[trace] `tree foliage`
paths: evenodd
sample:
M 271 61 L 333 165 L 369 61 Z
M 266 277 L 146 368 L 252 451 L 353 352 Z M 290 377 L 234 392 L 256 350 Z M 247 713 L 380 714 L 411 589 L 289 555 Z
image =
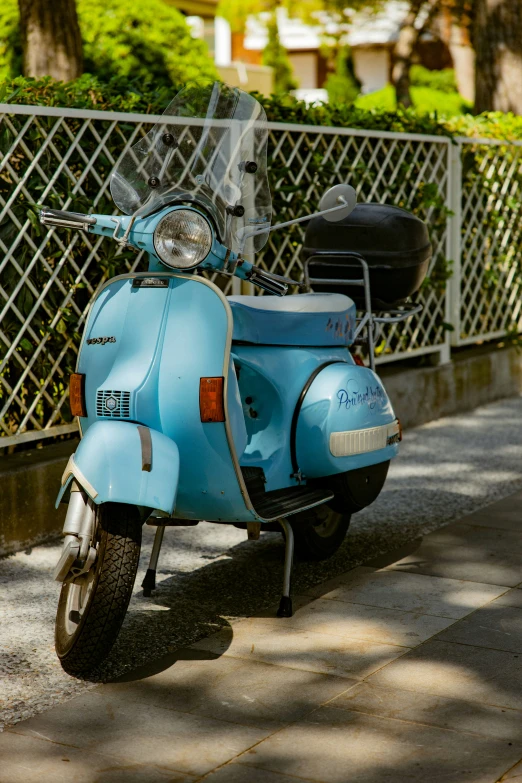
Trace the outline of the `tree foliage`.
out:
M 273 71 L 273 88 L 275 94 L 285 93 L 297 88 L 297 84 L 293 77 L 291 64 L 288 57 L 287 51 L 281 43 L 278 30 L 277 16 L 275 11 L 271 16 L 267 25 L 268 41 L 263 53 L 263 64 L 272 67 Z
M 342 103 L 349 104 L 353 102 L 360 92 L 361 84 L 355 73 L 350 47 L 346 45 L 340 47 L 337 53 L 335 72 L 328 74 L 325 86 L 328 93 L 329 101 L 334 104 Z
M 216 70 L 204 42 L 193 38 L 183 15 L 173 7 L 167 5 L 161 0 L 134 0 L 133 4 L 125 0 L 77 0 L 77 7 L 84 48 L 84 70 L 106 80 L 116 76 L 139 79 L 159 85 L 179 84 L 200 78 L 212 78 L 216 76 Z M 21 73 L 21 49 L 17 0 L 2 0 L 0 7 L 0 77 L 14 77 Z

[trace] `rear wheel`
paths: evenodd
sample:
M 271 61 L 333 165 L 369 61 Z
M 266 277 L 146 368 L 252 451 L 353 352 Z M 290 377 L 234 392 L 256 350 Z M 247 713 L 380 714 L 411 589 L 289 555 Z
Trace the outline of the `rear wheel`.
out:
M 294 535 L 295 554 L 300 560 L 319 561 L 331 557 L 339 548 L 344 541 L 350 522 L 351 515 L 339 513 L 325 504 L 291 516 L 288 520 L 291 524 Z
M 90 571 L 72 582 L 64 583 L 60 594 L 55 627 L 55 644 L 57 654 L 65 671 L 71 675 L 86 676 L 102 663 L 109 653 L 119 633 L 132 592 L 138 565 L 141 543 L 141 521 L 137 507 L 125 504 L 109 503 L 99 507 L 97 514 L 94 546 L 97 550 L 96 560 Z

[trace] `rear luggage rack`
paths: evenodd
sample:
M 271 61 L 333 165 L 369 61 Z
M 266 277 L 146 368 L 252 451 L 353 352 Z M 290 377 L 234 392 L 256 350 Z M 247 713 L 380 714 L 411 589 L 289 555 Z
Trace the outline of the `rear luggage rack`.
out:
M 361 318 L 357 318 L 357 327 L 354 334 L 354 343 L 361 342 L 360 336 L 365 329 L 369 355 L 371 369 L 375 372 L 375 358 L 374 349 L 380 324 L 388 324 L 401 322 L 421 312 L 423 308 L 422 304 L 410 304 L 400 308 L 390 309 L 385 313 L 378 314 L 372 310 L 369 267 L 364 257 L 355 252 L 335 251 L 314 253 L 304 261 L 304 276 L 307 290 L 312 290 L 314 284 L 319 285 L 331 284 L 337 286 L 362 287 L 364 291 L 365 313 Z M 345 267 L 347 258 L 360 264 L 363 278 L 345 280 L 310 277 L 309 265 L 312 263 L 316 265 L 322 264 L 329 267 Z M 342 259 L 343 263 L 332 262 L 332 258 Z

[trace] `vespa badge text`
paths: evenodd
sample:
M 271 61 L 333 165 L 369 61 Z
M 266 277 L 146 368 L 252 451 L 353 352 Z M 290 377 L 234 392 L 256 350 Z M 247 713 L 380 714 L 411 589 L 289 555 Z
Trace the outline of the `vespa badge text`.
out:
M 104 345 L 107 343 L 115 343 L 117 339 L 113 336 L 109 336 L 107 337 L 98 337 L 87 339 L 86 343 L 90 345 L 97 344 Z

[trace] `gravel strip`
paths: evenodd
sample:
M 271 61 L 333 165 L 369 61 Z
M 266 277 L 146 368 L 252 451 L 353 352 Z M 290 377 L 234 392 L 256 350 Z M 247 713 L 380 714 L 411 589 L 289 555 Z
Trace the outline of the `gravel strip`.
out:
M 159 565 L 158 588 L 152 599 L 144 599 L 137 586 L 119 639 L 107 664 L 97 677 L 86 683 L 65 675 L 54 653 L 54 618 L 60 586 L 50 577 L 60 551 L 59 544 L 47 545 L 0 560 L 0 728 L 25 719 L 94 686 L 96 681 L 116 679 L 127 671 L 210 634 L 239 617 L 251 616 L 279 600 L 282 576 L 283 543 L 279 533 L 264 533 L 257 543 L 246 542 L 246 533 L 229 526 L 203 523 L 194 528 L 167 529 Z M 294 571 L 294 593 L 321 582 L 518 490 L 522 485 L 522 396 L 479 408 L 472 413 L 442 419 L 406 432 L 399 457 L 392 464 L 385 487 L 378 500 L 369 508 L 355 516 L 345 544 L 332 560 L 317 564 L 296 564 Z M 155 530 L 145 525 L 143 550 L 136 586 L 140 585 L 146 568 Z

